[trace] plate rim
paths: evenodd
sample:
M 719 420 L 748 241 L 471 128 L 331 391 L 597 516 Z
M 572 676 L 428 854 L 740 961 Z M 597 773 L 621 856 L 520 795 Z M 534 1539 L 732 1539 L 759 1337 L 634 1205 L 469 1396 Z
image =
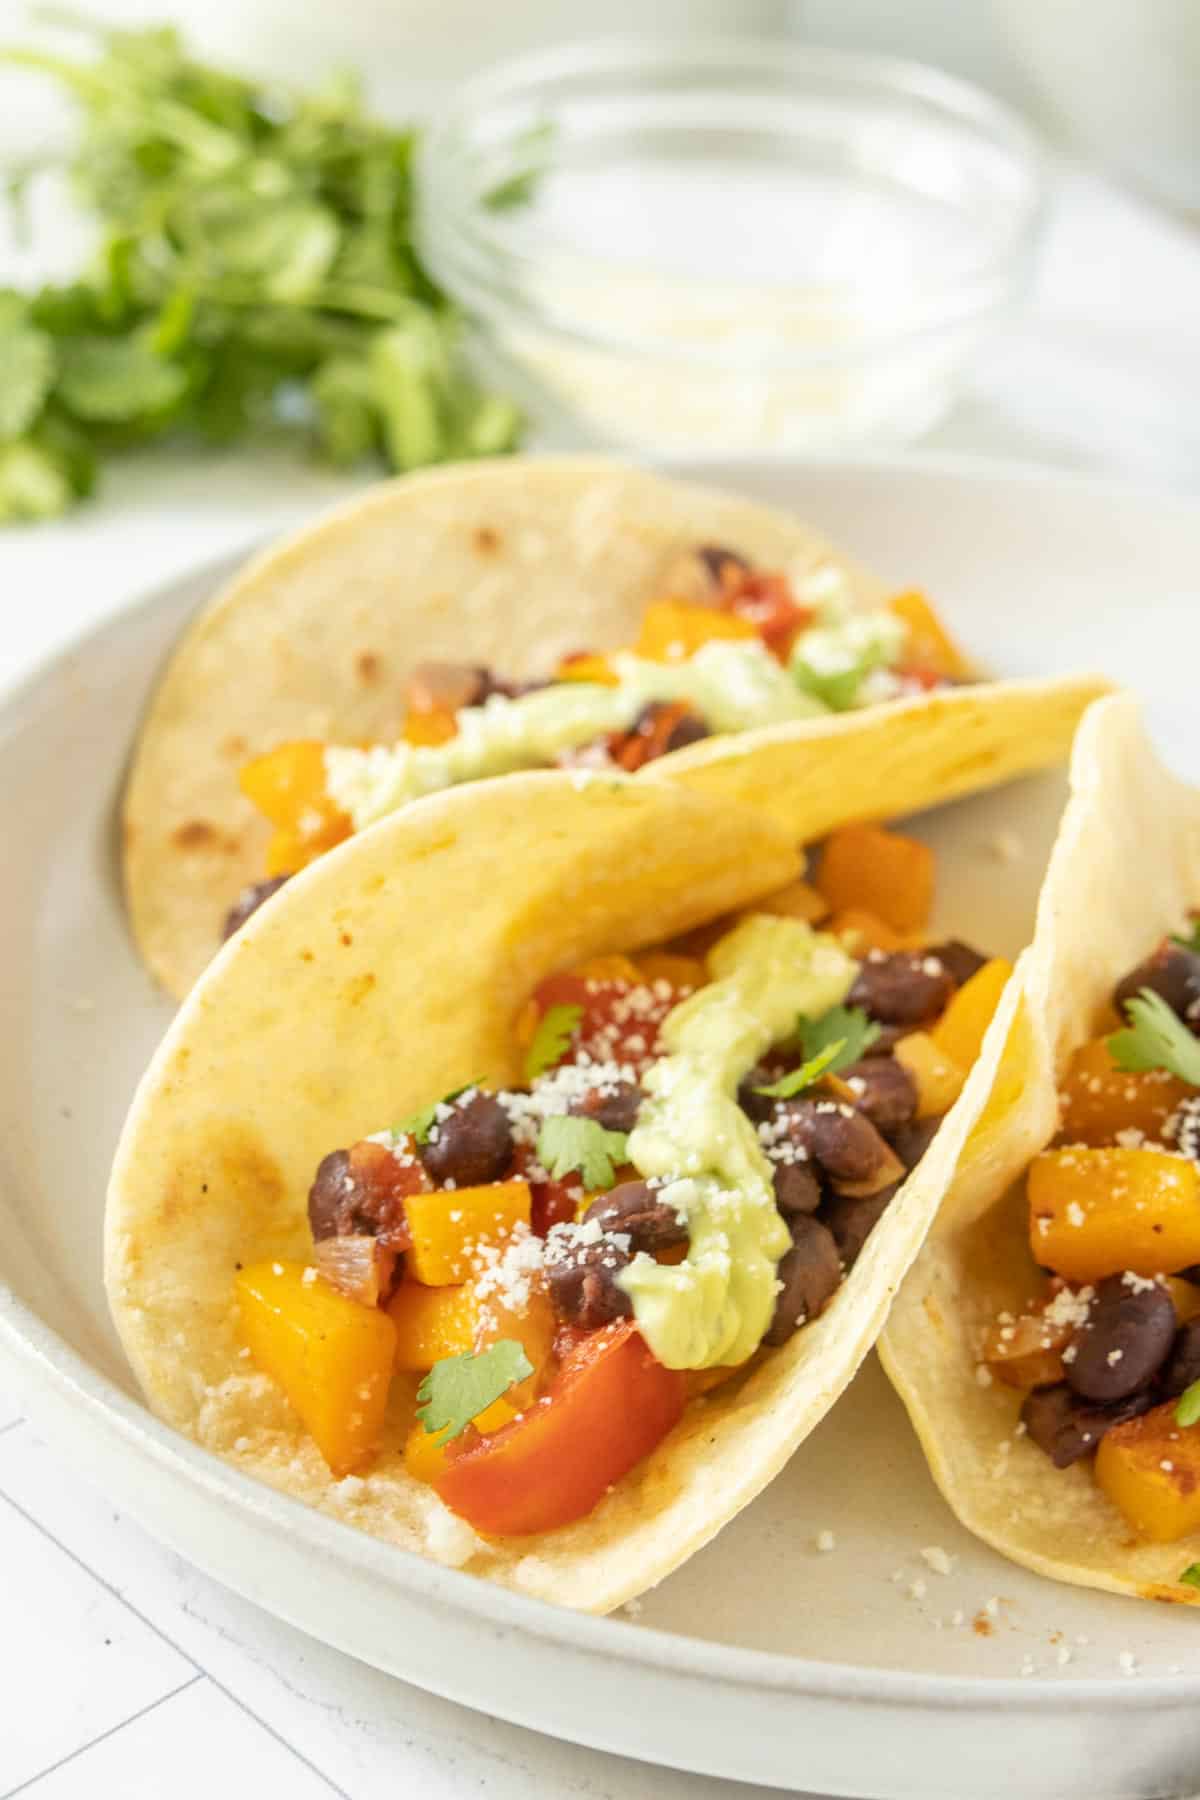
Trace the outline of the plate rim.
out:
M 134 1457 L 143 1457 L 244 1517 L 306 1541 L 314 1554 L 335 1562 L 350 1561 L 385 1590 L 395 1588 L 424 1603 L 442 1604 L 477 1621 L 604 1660 L 706 1680 L 728 1687 L 946 1711 L 1068 1713 L 1085 1706 L 1117 1705 L 1124 1712 L 1141 1713 L 1200 1699 L 1200 1673 L 1129 1678 L 1084 1676 L 1042 1685 L 1020 1677 L 980 1675 L 951 1676 L 852 1664 L 736 1646 L 639 1625 L 621 1617 L 581 1613 L 501 1587 L 379 1540 L 234 1469 L 168 1426 L 77 1352 L 0 1278 L 0 1355 L 39 1383 L 48 1383 L 66 1406 L 83 1408 L 94 1427 L 117 1437 Z M 934 475 L 971 483 L 1063 489 L 1119 504 L 1159 506 L 1193 519 L 1195 502 L 1177 490 L 986 458 L 936 452 L 904 456 L 732 457 L 704 456 L 662 458 L 654 466 L 690 479 L 754 491 L 756 480 L 791 471 L 800 482 L 807 470 L 874 477 Z M 30 704 L 94 642 L 178 601 L 181 588 L 222 577 L 263 541 L 256 534 L 241 548 L 196 561 L 114 606 L 34 660 L 13 680 L 0 683 L 0 742 Z

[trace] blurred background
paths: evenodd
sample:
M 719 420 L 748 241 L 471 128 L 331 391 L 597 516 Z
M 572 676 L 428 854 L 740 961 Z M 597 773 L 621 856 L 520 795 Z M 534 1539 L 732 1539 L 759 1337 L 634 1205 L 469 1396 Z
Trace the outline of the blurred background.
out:
M 843 453 L 910 445 L 1009 456 L 1190 487 L 1200 479 L 1200 5 L 1179 0 L 654 0 L 307 0 L 105 0 L 90 17 L 131 29 L 175 24 L 196 56 L 251 78 L 267 96 L 285 86 L 326 103 L 341 72 L 357 75 L 366 105 L 390 124 L 422 127 L 404 171 L 391 276 L 366 297 L 372 326 L 388 326 L 387 349 L 347 358 L 346 267 L 364 265 L 345 218 L 298 210 L 289 150 L 256 144 L 234 220 L 221 200 L 222 277 L 253 275 L 290 314 L 287 378 L 271 395 L 272 427 L 309 432 L 325 462 L 357 469 L 363 447 L 394 467 L 512 447 L 598 445 L 642 453 Z M 0 66 L 0 158 L 19 175 L 20 217 L 0 235 L 0 283 L 74 282 L 99 241 L 124 259 L 119 294 L 110 267 L 84 352 L 72 340 L 59 365 L 88 357 L 86 394 L 50 392 L 33 455 L 8 461 L 23 485 L 8 509 L 50 516 L 84 495 L 94 459 L 153 435 L 175 445 L 167 415 L 95 398 L 94 337 L 126 329 L 187 366 L 173 422 L 195 438 L 198 393 L 211 394 L 213 319 L 181 253 L 179 219 L 151 232 L 127 195 L 162 150 L 137 123 L 147 90 L 114 88 L 101 103 L 81 80 Z M 0 40 L 24 50 L 61 41 L 46 15 L 0 0 Z M 71 146 L 86 194 L 42 166 Z M 321 346 L 298 349 L 297 306 L 321 326 Z M 82 156 L 70 85 L 96 126 Z M 210 173 L 196 148 L 188 218 Z M 36 330 L 67 331 L 59 302 Z M 215 200 L 202 223 L 211 263 Z

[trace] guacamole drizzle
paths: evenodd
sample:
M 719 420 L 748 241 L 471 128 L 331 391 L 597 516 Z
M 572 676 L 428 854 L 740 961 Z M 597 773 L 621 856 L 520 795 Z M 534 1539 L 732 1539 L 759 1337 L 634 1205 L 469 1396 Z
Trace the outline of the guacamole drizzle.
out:
M 714 980 L 672 1011 L 661 1029 L 668 1052 L 645 1076 L 646 1099 L 628 1143 L 629 1157 L 643 1177 L 664 1180 L 661 1196 L 687 1219 L 690 1247 L 683 1263 L 664 1266 L 642 1252 L 617 1279 L 633 1301 L 640 1332 L 659 1361 L 673 1368 L 701 1368 L 744 1361 L 758 1347 L 773 1315 L 777 1263 L 791 1244 L 788 1229 L 775 1204 L 771 1165 L 736 1097 L 739 1082 L 769 1048 L 792 1032 L 799 1014 L 816 1017 L 845 1000 L 858 968 L 832 938 L 795 919 L 755 913 L 715 945 L 708 958 Z

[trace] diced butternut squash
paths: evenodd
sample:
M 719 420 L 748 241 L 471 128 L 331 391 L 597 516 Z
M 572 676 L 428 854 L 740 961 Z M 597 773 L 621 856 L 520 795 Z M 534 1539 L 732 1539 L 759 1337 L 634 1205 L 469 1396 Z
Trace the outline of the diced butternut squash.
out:
M 825 843 L 815 883 L 834 914 L 848 908 L 862 908 L 874 914 L 895 931 L 904 934 L 922 930 L 927 925 L 933 900 L 935 865 L 933 850 L 917 840 L 873 825 L 851 825 L 833 832 Z
M 1165 1284 L 1171 1296 L 1176 1315 L 1177 1322 L 1180 1326 L 1200 1315 L 1200 1287 L 1193 1282 L 1177 1276 L 1165 1277 Z
M 849 907 L 838 911 L 828 923 L 827 929 L 842 940 L 851 954 L 861 956 L 867 951 L 874 949 L 890 953 L 907 947 L 908 941 L 906 936 L 894 930 L 875 914 L 861 907 Z
M 478 1304 L 474 1348 L 483 1350 L 504 1339 L 520 1342 L 531 1365 L 532 1373 L 510 1390 L 507 1397 L 518 1410 L 535 1399 L 551 1367 L 558 1321 L 542 1276 L 531 1272 L 523 1284 L 528 1291 L 507 1295 L 499 1290 L 490 1290 L 480 1297 Z
M 649 951 L 638 955 L 637 960 L 640 981 L 649 984 L 662 980 L 675 989 L 693 989 L 705 985 L 708 979 L 706 966 L 700 959 L 666 951 Z
M 1065 1373 L 1061 1352 L 1069 1343 L 1075 1328 L 1072 1324 L 1054 1324 L 1039 1311 L 1000 1319 L 989 1329 L 983 1344 L 982 1359 L 1001 1382 L 1019 1389 L 1028 1389 L 1061 1381 Z
M 1027 1187 L 1030 1219 L 1030 1244 L 1035 1261 L 1072 1281 L 1091 1282 L 1128 1270 L 1145 1277 L 1177 1271 L 1200 1260 L 1200 1178 L 1196 1165 L 1181 1156 L 1150 1149 L 1073 1147 L 1040 1153 L 1030 1165 Z
M 1096 1481 L 1138 1535 L 1155 1542 L 1171 1542 L 1200 1530 L 1200 1427 L 1180 1427 L 1175 1420 L 1176 1402 L 1172 1401 L 1109 1430 L 1099 1442 L 1094 1466 Z
M 888 609 L 908 626 L 909 636 L 901 661 L 903 666 L 909 666 L 953 680 L 966 680 L 972 677 L 971 665 L 949 634 L 924 595 L 916 590 L 900 594 L 890 601 Z
M 313 819 L 300 829 L 277 828 L 268 843 L 264 866 L 267 877 L 294 874 L 352 835 L 349 818 L 341 817 L 318 824 Z
M 929 1032 L 937 1046 L 964 1071 L 969 1071 L 976 1061 L 985 1035 L 1012 971 L 1012 965 L 1004 959 L 994 958 L 985 963 L 956 991 L 942 1016 Z
M 824 896 L 814 885 L 803 879 L 798 879 L 757 901 L 747 910 L 795 918 L 814 925 L 827 917 L 830 908 Z
M 631 957 L 618 953 L 594 956 L 569 970 L 568 974 L 583 980 L 606 981 L 624 981 L 637 984 L 641 978 L 638 965 Z
M 669 662 L 686 660 L 707 643 L 720 640 L 752 640 L 759 636 L 753 623 L 736 614 L 672 600 L 652 602 L 646 609 L 635 651 L 641 657 L 656 661 Z
M 1123 1072 L 1114 1065 L 1106 1037 L 1099 1037 L 1080 1046 L 1071 1057 L 1062 1084 L 1060 1096 L 1063 1135 L 1074 1141 L 1098 1145 L 1112 1142 L 1119 1132 L 1135 1128 L 1151 1139 L 1160 1139 L 1165 1121 L 1194 1090 L 1164 1070 Z
M 405 741 L 416 746 L 435 746 L 446 742 L 457 735 L 458 726 L 456 713 L 447 708 L 437 708 L 424 711 L 410 710 L 405 717 L 402 734 Z
M 279 1382 L 335 1477 L 339 1479 L 364 1467 L 379 1450 L 395 1353 L 395 1327 L 386 1313 L 344 1297 L 318 1277 L 310 1280 L 302 1264 L 265 1262 L 247 1267 L 237 1275 L 236 1292 L 244 1336 L 256 1365 Z
M 897 1041 L 894 1052 L 896 1059 L 906 1068 L 917 1088 L 917 1118 L 939 1117 L 950 1109 L 961 1092 L 967 1073 L 941 1049 L 929 1033 L 915 1031 Z
M 417 1480 L 431 1485 L 445 1474 L 449 1466 L 449 1446 L 438 1442 L 436 1433 L 428 1433 L 419 1419 L 411 1428 L 405 1441 L 404 1458 L 406 1472 Z M 476 1430 L 485 1435 L 497 1431 L 514 1420 L 520 1410 L 505 1396 L 501 1396 L 472 1421 Z
M 407 1258 L 407 1275 L 431 1287 L 463 1283 L 470 1278 L 477 1247 L 482 1244 L 504 1244 L 518 1224 L 530 1225 L 531 1197 L 528 1182 L 514 1180 L 477 1187 L 441 1190 L 407 1197 L 405 1207 L 413 1242 Z
M 258 757 L 243 767 L 238 778 L 241 790 L 276 829 L 268 847 L 266 870 L 269 876 L 292 874 L 351 834 L 351 820 L 337 808 L 325 789 L 324 744 L 308 740 L 289 743 Z
M 555 672 L 555 680 L 594 683 L 613 686 L 618 685 L 618 678 L 608 658 L 599 654 L 584 653 L 562 658 Z
M 478 1320 L 473 1291 L 468 1285 L 431 1287 L 415 1280 L 404 1280 L 385 1308 L 396 1329 L 396 1368 L 403 1370 L 425 1372 L 443 1358 L 461 1354 L 473 1348 Z

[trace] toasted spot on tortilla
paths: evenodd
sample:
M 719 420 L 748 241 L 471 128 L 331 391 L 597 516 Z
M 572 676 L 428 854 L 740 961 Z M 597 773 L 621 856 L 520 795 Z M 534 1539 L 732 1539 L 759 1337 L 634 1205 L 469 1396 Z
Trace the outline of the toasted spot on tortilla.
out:
M 301 960 L 308 962 L 312 962 L 315 960 L 313 952 L 309 949 L 301 949 L 300 954 Z
M 369 971 L 361 974 L 348 983 L 343 990 L 343 995 L 348 1006 L 357 1006 L 363 1001 L 375 986 L 375 975 Z
M 489 526 L 480 526 L 474 531 L 473 538 L 474 548 L 481 554 L 494 554 L 500 549 L 502 542 L 501 533 L 494 528 Z
M 365 685 L 372 685 L 378 682 L 382 673 L 382 659 L 374 651 L 364 650 L 357 653 L 355 657 L 355 670 L 360 681 Z
M 221 740 L 220 749 L 222 754 L 233 759 L 241 759 L 248 753 L 249 747 L 246 739 L 240 734 L 232 734 Z
M 206 820 L 193 820 L 185 822 L 176 828 L 172 835 L 172 841 L 180 849 L 198 849 L 212 847 L 219 839 L 219 833 L 216 827 Z
M 340 932 L 340 941 L 343 946 L 349 947 L 353 942 L 352 934 L 344 930 Z

